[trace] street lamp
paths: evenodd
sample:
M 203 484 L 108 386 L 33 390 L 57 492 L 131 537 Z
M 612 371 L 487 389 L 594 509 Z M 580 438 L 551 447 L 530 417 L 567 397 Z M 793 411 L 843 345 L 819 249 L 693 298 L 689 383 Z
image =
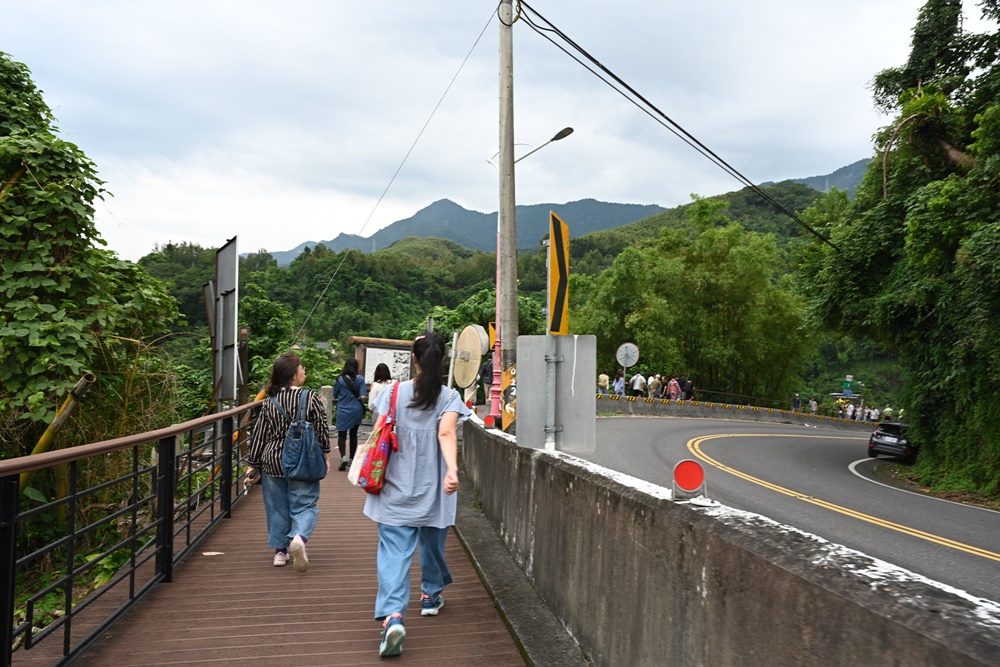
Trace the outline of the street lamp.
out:
M 516 358 L 516 341 L 518 332 L 516 233 L 514 222 L 513 183 L 513 174 L 510 174 L 509 193 L 510 204 L 505 208 L 502 204 L 498 212 L 497 243 L 497 273 L 496 290 L 495 337 L 493 363 L 493 381 L 491 391 L 490 414 L 496 428 L 502 429 L 501 401 L 502 391 L 503 357 L 501 339 L 507 337 L 507 367 L 513 366 Z M 574 132 L 573 127 L 566 127 L 555 134 L 552 138 L 518 158 L 513 160 L 511 164 L 515 164 L 553 142 L 561 140 Z M 505 239 L 507 248 L 513 248 L 512 257 L 504 258 L 503 251 Z M 508 302 L 506 308 L 502 305 L 504 299 Z M 491 160 L 486 160 L 491 164 L 499 169 Z M 509 237 L 505 238 L 505 230 Z
M 566 127 L 561 130 L 549 140 L 542 144 L 536 147 L 532 146 L 532 150 L 513 161 L 515 165 L 517 163 L 551 143 L 562 139 L 568 136 L 574 132 L 573 127 Z M 497 164 L 492 161 L 499 155 L 499 151 L 490 158 L 485 161 L 498 169 Z M 531 146 L 531 144 L 523 143 L 516 143 L 515 146 Z

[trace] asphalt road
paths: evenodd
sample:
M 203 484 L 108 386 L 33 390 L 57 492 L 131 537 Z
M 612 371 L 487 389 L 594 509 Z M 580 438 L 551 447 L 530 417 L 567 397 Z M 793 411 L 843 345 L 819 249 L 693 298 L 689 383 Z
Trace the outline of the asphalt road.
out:
M 593 455 L 582 457 L 603 466 L 670 488 L 673 466 L 682 459 L 698 459 L 705 467 L 708 497 L 730 507 L 757 513 L 983 598 L 1000 602 L 1000 512 L 952 503 L 885 485 L 871 473 L 875 467 L 893 459 L 867 457 L 867 433 L 798 425 L 653 417 L 607 417 L 597 419 L 597 450 Z

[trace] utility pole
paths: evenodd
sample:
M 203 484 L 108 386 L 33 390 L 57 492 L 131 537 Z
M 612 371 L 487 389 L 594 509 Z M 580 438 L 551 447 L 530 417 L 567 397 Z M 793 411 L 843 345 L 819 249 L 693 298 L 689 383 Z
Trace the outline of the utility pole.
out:
M 499 7 L 499 79 L 500 95 L 499 124 L 499 155 L 498 262 L 497 337 L 501 342 L 501 367 L 495 367 L 495 379 L 499 372 L 513 373 L 511 384 L 502 401 L 502 429 L 513 433 L 515 414 L 508 409 L 509 404 L 516 405 L 516 344 L 518 333 L 517 252 L 515 208 L 513 97 L 513 13 L 512 0 L 502 0 Z

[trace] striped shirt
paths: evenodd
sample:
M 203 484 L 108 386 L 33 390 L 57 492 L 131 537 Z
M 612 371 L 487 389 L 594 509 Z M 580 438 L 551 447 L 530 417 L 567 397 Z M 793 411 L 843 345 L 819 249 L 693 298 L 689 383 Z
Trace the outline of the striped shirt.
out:
M 251 434 L 247 465 L 257 467 L 270 477 L 283 477 L 281 461 L 284 439 L 290 423 L 278 410 L 269 397 L 264 403 Z M 329 455 L 330 449 L 328 422 L 323 404 L 318 392 L 310 391 L 306 419 L 312 423 L 324 453 Z M 301 389 L 293 387 L 279 390 L 273 398 L 277 400 L 290 417 L 294 420 Z

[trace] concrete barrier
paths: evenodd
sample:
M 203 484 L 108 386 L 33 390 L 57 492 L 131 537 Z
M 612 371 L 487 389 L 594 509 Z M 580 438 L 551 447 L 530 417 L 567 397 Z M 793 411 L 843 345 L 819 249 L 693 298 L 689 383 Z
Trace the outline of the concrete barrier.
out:
M 462 458 L 483 510 L 538 592 L 596 666 L 719 666 L 832 665 L 1000 665 L 1000 605 L 968 596 L 859 553 L 755 515 L 722 507 L 702 508 L 669 500 L 670 490 L 595 466 L 567 455 L 517 447 L 508 437 L 470 422 L 465 425 Z
M 847 420 L 837 417 L 815 416 L 805 412 L 732 404 L 697 401 L 681 401 L 607 395 L 597 395 L 596 410 L 597 414 L 616 414 L 744 420 L 804 424 L 825 428 L 838 428 L 871 432 L 875 426 L 874 422 Z

